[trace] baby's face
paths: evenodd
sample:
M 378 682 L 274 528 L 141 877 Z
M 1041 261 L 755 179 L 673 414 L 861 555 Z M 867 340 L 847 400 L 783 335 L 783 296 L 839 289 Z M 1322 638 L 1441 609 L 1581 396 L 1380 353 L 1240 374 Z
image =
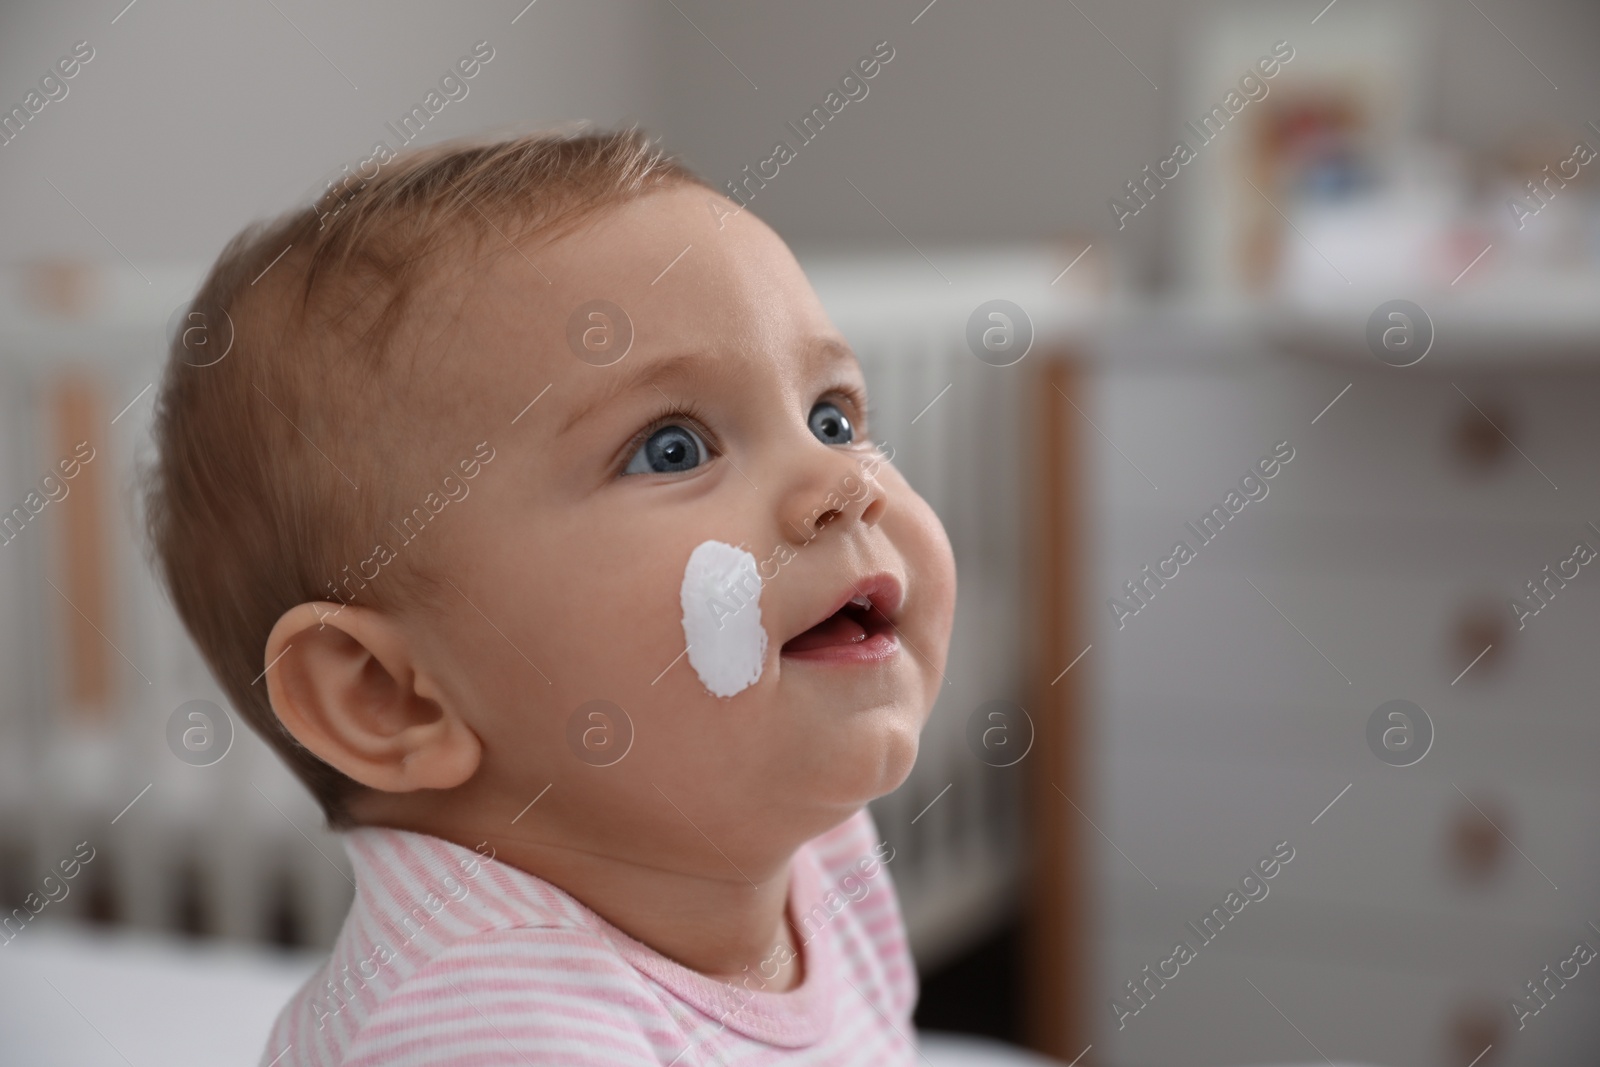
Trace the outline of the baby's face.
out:
M 702 832 L 721 848 L 808 837 L 904 781 L 943 678 L 956 589 L 953 556 L 939 519 L 884 458 L 931 442 L 869 442 L 858 399 L 866 388 L 859 366 L 784 243 L 761 221 L 705 189 L 659 191 L 599 216 L 570 238 L 500 256 L 473 278 L 448 361 L 460 369 L 458 405 L 497 453 L 453 510 L 439 567 L 461 595 L 445 586 L 445 612 L 412 620 L 431 670 L 484 744 L 484 763 L 471 783 L 478 830 L 506 834 L 529 830 L 535 814 L 582 830 L 593 847 L 706 848 Z M 727 697 L 710 692 L 687 651 L 681 591 L 691 553 L 708 540 L 744 549 L 760 569 L 759 601 L 724 624 L 752 626 L 757 606 L 767 641 L 756 680 Z M 597 298 L 623 308 L 634 334 L 625 356 L 578 357 L 568 340 L 569 317 Z M 873 594 L 866 627 L 845 619 L 797 641 L 857 590 Z M 598 719 L 575 714 L 598 699 L 626 713 Z M 549 792 L 513 831 L 509 820 L 549 784 Z M 585 324 L 618 330 L 616 315 Z

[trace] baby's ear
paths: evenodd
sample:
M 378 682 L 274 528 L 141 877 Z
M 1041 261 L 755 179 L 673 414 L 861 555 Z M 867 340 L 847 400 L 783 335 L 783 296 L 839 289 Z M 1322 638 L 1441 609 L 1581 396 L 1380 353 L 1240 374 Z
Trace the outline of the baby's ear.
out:
M 323 602 L 297 604 L 282 615 L 270 633 L 265 650 L 265 682 L 274 712 L 293 736 L 318 757 L 361 784 L 385 792 L 454 788 L 471 778 L 481 762 L 482 741 L 454 711 L 427 695 L 440 691 L 420 670 L 406 632 L 393 617 L 375 609 Z

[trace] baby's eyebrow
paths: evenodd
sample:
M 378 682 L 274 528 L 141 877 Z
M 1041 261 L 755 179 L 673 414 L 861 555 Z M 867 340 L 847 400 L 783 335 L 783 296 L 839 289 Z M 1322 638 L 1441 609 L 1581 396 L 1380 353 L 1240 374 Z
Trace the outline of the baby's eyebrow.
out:
M 701 352 L 688 352 L 660 358 L 647 363 L 635 363 L 627 370 L 610 377 L 605 386 L 591 397 L 578 403 L 559 428 L 559 434 L 564 435 L 583 420 L 621 396 L 639 389 L 690 376 L 697 370 L 704 372 L 710 370 L 712 364 L 718 362 L 714 357 Z
M 583 420 L 621 396 L 645 388 L 697 375 L 714 375 L 724 379 L 744 377 L 752 371 L 749 360 L 730 361 L 702 350 L 695 350 L 662 357 L 647 363 L 635 363 L 625 371 L 610 378 L 605 386 L 593 396 L 578 403 L 559 427 L 558 435 L 564 435 Z M 855 363 L 856 357 L 849 347 L 832 338 L 819 337 L 808 340 L 803 347 L 814 372 L 820 372 L 823 367 L 841 363 Z

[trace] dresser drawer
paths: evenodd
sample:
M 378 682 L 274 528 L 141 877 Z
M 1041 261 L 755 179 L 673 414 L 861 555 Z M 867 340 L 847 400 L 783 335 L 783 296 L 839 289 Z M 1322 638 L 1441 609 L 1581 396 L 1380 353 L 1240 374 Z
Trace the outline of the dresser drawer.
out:
M 1237 751 L 1258 736 L 1208 718 L 1205 709 L 1279 709 L 1266 734 L 1277 748 L 1332 714 L 1359 715 L 1347 738 L 1359 749 L 1365 716 L 1391 698 L 1418 702 L 1434 718 L 1441 742 L 1469 763 L 1473 753 L 1494 767 L 1587 780 L 1595 774 L 1590 754 L 1600 748 L 1600 718 L 1594 710 L 1600 675 L 1600 559 L 1548 598 L 1547 606 L 1519 622 L 1511 600 L 1549 562 L 1567 559 L 1579 532 L 1558 525 L 1464 531 L 1425 524 L 1381 530 L 1323 529 L 1319 525 L 1262 518 L 1255 527 L 1227 530 L 1162 586 L 1144 585 L 1142 606 L 1117 585 L 1137 578 L 1154 553 L 1130 535 L 1087 576 L 1096 598 L 1087 609 L 1094 648 L 1082 664 L 1118 711 L 1103 718 L 1110 731 L 1156 729 L 1228 738 L 1223 747 Z M 1122 619 L 1107 604 L 1114 598 L 1124 606 Z
M 1277 843 L 1287 841 L 1296 854 L 1269 886 L 1269 897 L 1244 912 L 1273 912 L 1279 902 L 1391 912 L 1425 925 L 1435 920 L 1574 934 L 1591 918 L 1600 893 L 1600 859 L 1592 847 L 1593 829 L 1600 821 L 1600 792 L 1591 787 L 1556 787 L 1535 778 L 1504 779 L 1455 768 L 1443 759 L 1429 774 L 1419 773 L 1435 756 L 1410 769 L 1385 766 L 1366 753 L 1353 754 L 1343 768 L 1320 766 L 1298 753 L 1274 758 L 1203 759 L 1177 750 L 1146 754 L 1111 744 L 1097 772 L 1103 783 L 1090 802 L 1074 797 L 1105 836 L 1093 835 L 1088 846 L 1105 895 L 1101 908 L 1113 918 L 1195 895 L 1192 919 L 1218 901 Z M 1431 967 L 1447 962 L 1436 953 L 1411 965 Z
M 1102 495 L 1111 512 L 1192 519 L 1216 504 L 1281 440 L 1294 447 L 1294 457 L 1268 484 L 1267 498 L 1246 508 L 1356 515 L 1477 519 L 1510 516 L 1596 518 L 1600 447 L 1600 373 L 1436 374 L 1420 368 L 1330 367 L 1283 358 L 1260 358 L 1199 372 L 1116 369 L 1096 378 L 1082 415 L 1095 422 L 1078 426 Z
M 1100 943 L 1101 966 L 1090 989 L 1095 1050 L 1100 1063 L 1118 1067 L 1155 1064 L 1226 1065 L 1261 1063 L 1337 1063 L 1466 1067 L 1490 1044 L 1495 1046 L 1476 1067 L 1552 1067 L 1592 1063 L 1600 1038 L 1600 979 L 1584 970 L 1520 1031 L 1509 1007 L 1512 980 L 1490 981 L 1479 975 L 1367 966 L 1317 955 L 1290 956 L 1270 950 L 1206 947 L 1119 1030 L 1110 999 L 1148 963 L 1153 966 L 1171 953 L 1170 939 L 1112 937 Z

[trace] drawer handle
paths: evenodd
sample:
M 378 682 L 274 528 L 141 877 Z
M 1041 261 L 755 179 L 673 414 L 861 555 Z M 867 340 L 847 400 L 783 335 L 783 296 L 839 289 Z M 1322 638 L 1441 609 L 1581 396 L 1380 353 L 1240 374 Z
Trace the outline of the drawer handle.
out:
M 1478 401 L 1481 410 L 1469 405 L 1458 412 L 1449 440 L 1450 450 L 1460 464 L 1475 474 L 1485 473 L 1506 458 L 1511 450 L 1511 441 L 1517 439 L 1512 414 L 1503 404 L 1489 400 Z
M 1465 684 L 1492 676 L 1502 668 L 1510 643 L 1508 625 L 1509 614 L 1500 600 L 1476 599 L 1458 608 L 1451 626 L 1448 669 L 1456 681 Z
M 1454 811 L 1448 828 L 1447 845 L 1449 865 L 1461 883 L 1478 886 L 1491 879 L 1505 866 L 1507 851 L 1505 834 L 1514 834 L 1509 825 L 1510 817 L 1502 805 L 1491 799 L 1474 798 L 1470 803 L 1463 801 Z
M 1504 1043 L 1506 1025 L 1501 1016 L 1505 1010 L 1499 1003 L 1482 998 L 1473 998 L 1460 1003 L 1452 1012 L 1449 1024 L 1448 1049 L 1446 1056 L 1449 1062 L 1465 1064 L 1470 1062 L 1476 1067 L 1494 1067 L 1503 1061 L 1498 1051 Z

